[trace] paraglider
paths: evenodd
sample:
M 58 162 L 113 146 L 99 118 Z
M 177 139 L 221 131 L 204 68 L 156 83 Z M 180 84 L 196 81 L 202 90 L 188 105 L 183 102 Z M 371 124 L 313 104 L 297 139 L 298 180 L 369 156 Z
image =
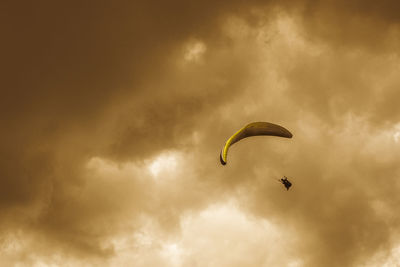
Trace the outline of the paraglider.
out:
M 288 191 L 289 189 L 292 185 L 292 183 L 288 180 L 286 176 L 283 177 L 285 178 L 281 178 L 280 181 L 285 187 Z
M 220 161 L 222 165 L 227 165 L 227 157 L 229 148 L 234 144 L 239 141 L 245 138 L 255 136 L 274 136 L 286 138 L 292 138 L 292 133 L 285 128 L 279 125 L 271 123 L 265 122 L 254 122 L 245 126 L 238 131 L 229 138 L 226 142 L 220 154 Z M 292 186 L 292 183 L 288 180 L 286 176 L 285 176 L 278 181 L 284 185 L 287 190 Z
M 227 157 L 229 148 L 235 143 L 245 138 L 255 136 L 263 136 L 261 135 L 270 136 L 274 136 L 288 138 L 292 138 L 293 134 L 285 128 L 279 125 L 271 123 L 265 122 L 254 122 L 245 126 L 229 138 L 226 142 L 221 152 L 220 157 L 220 161 L 222 165 L 226 165 L 227 161 Z

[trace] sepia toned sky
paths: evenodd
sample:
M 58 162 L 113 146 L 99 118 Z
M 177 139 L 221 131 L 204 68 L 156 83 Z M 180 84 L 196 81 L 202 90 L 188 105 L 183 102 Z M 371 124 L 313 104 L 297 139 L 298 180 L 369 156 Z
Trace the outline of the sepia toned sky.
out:
M 233 266 L 346 267 L 400 266 L 400 53 L 400 4 L 396 1 L 306 1 L 263 1 L 259 0 L 201 1 L 9 1 L 0 2 L 1 62 L 0 141 L 0 266 L 104 266 L 229 267 Z M 241 127 L 252 121 L 266 121 L 280 124 L 293 132 L 294 138 L 257 137 L 242 141 L 231 148 L 226 167 L 219 163 L 219 152 L 227 138 Z M 275 180 L 287 175 L 294 186 L 288 191 Z

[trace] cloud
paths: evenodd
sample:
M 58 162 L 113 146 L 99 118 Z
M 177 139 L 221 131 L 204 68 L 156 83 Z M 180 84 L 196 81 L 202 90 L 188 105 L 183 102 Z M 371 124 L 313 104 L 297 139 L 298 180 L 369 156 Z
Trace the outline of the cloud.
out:
M 378 7 L 371 2 L 294 1 L 282 3 L 271 1 L 231 1 L 187 3 L 183 1 L 127 3 L 53 3 L 42 1 L 35 4 L 2 3 L 1 26 L 4 33 L 0 116 L 3 127 L 0 144 L 0 237 L 3 265 L 44 266 L 53 264 L 65 266 L 123 264 L 133 262 L 155 266 L 231 266 L 235 264 L 247 266 L 361 266 L 368 262 L 380 266 L 395 260 L 399 220 L 395 212 L 399 202 L 397 126 L 400 120 L 398 109 L 398 22 L 395 1 L 384 1 Z M 245 140 L 232 148 L 229 165 L 220 167 L 217 155 L 224 141 L 236 130 L 248 122 L 260 120 L 282 124 L 295 134 L 291 141 L 274 138 Z M 286 192 L 274 180 L 285 174 L 293 180 L 293 190 Z M 281 252 L 289 249 L 289 259 Z M 233 200 L 235 205 L 227 204 L 227 199 Z M 276 240 L 273 248 L 269 239 Z

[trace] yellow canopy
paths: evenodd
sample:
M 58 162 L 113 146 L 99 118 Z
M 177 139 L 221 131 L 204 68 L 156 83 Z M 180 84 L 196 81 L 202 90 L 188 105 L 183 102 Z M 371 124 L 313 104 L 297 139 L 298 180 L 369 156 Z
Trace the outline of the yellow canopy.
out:
M 238 131 L 227 140 L 221 152 L 220 157 L 221 164 L 225 165 L 227 162 L 227 158 L 228 150 L 230 146 L 244 138 L 255 136 L 259 136 L 263 135 L 270 136 L 275 136 L 287 138 L 292 138 L 293 135 L 285 128 L 276 124 L 265 122 L 254 122 L 245 126 Z

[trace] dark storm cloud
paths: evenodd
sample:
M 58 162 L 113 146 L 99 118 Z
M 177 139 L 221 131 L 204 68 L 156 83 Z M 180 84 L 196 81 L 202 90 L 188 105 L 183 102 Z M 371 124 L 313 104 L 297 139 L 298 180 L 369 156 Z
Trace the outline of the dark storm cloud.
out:
M 399 8 L 399 4 L 394 1 L 382 1 L 378 3 L 371 1 L 335 1 L 325 0 L 323 1 L 301 1 L 300 9 L 304 24 L 307 28 L 308 38 L 321 41 L 326 41 L 338 48 L 349 47 L 356 49 L 361 47 L 373 50 L 378 53 L 385 53 L 391 50 L 398 50 L 398 28 L 399 18 L 395 11 Z
M 213 26 L 225 11 L 226 2 L 215 6 L 178 2 L 115 3 L 99 2 L 94 5 L 80 2 L 58 3 L 41 1 L 34 4 L 10 2 L 2 2 L 2 71 L 3 75 L 1 113 L 3 125 L 1 147 L 1 186 L 2 212 L 9 222 L 27 215 L 22 210 L 37 202 L 45 202 L 45 207 L 39 207 L 33 217 L 39 216 L 40 228 L 46 232 L 48 227 L 53 238 L 96 246 L 86 235 L 79 235 L 79 223 L 88 210 L 70 200 L 76 187 L 85 186 L 82 174 L 85 163 L 91 156 L 102 153 L 111 157 L 138 158 L 142 154 L 148 155 L 158 150 L 173 147 L 182 135 L 190 134 L 190 117 L 200 110 L 206 101 L 190 95 L 184 96 L 184 84 L 179 86 L 182 91 L 174 89 L 175 84 L 169 84 L 168 77 L 164 78 L 166 84 L 156 84 L 168 63 L 169 54 L 174 51 L 175 45 L 181 46 L 184 40 L 192 36 L 213 35 Z M 118 105 L 125 105 L 129 97 L 133 118 L 117 118 L 117 122 L 106 120 L 109 112 L 118 114 Z M 20 221 L 30 224 L 29 218 Z
M 138 228 L 140 215 L 145 214 L 155 217 L 169 230 L 177 228 L 182 211 L 200 207 L 214 200 L 218 194 L 229 194 L 242 187 L 254 193 L 254 197 L 246 197 L 252 212 L 267 218 L 294 220 L 299 224 L 298 235 L 306 241 L 302 253 L 309 266 L 350 266 L 388 243 L 387 218 L 378 217 L 369 202 L 389 193 L 391 198 L 383 202 L 391 207 L 398 201 L 393 190 L 379 183 L 378 192 L 368 192 L 368 186 L 359 187 L 351 178 L 362 176 L 367 185 L 377 186 L 375 178 L 383 172 L 394 180 L 398 174 L 393 158 L 384 164 L 373 164 L 365 171 L 366 162 L 375 162 L 375 158 L 369 154 L 360 158 L 358 153 L 362 146 L 342 151 L 329 148 L 336 137 L 327 131 L 317 131 L 317 135 L 329 136 L 315 143 L 300 137 L 293 156 L 286 162 L 303 183 L 290 199 L 280 196 L 265 207 L 257 206 L 267 202 L 264 189 L 268 191 L 268 200 L 278 194 L 261 181 L 259 185 L 251 177 L 259 177 L 259 170 L 247 167 L 261 161 L 254 152 L 246 150 L 248 157 L 236 166 L 226 170 L 215 169 L 214 160 L 223 139 L 236 129 L 238 120 L 245 122 L 252 116 L 240 115 L 250 100 L 261 105 L 252 115 L 265 118 L 265 110 L 274 108 L 273 102 L 283 103 L 268 119 L 284 122 L 299 134 L 308 134 L 299 125 L 302 120 L 301 114 L 314 114 L 306 120 L 325 130 L 332 124 L 340 131 L 346 126 L 339 120 L 350 112 L 367 119 L 366 124 L 396 123 L 399 119 L 396 101 L 398 80 L 394 72 L 388 75 L 385 71 L 398 66 L 398 18 L 395 1 L 382 1 L 379 5 L 362 1 L 289 1 L 282 3 L 263 1 L 234 1 L 190 3 L 186 1 L 98 2 L 94 5 L 80 2 L 59 3 L 41 1 L 33 4 L 12 2 L 1 3 L 2 59 L 1 120 L 3 125 L 0 143 L 0 214 L 3 218 L 0 229 L 4 235 L 21 229 L 43 243 L 34 253 L 50 254 L 52 243 L 60 251 L 73 251 L 78 259 L 99 255 L 108 257 L 114 253 L 112 246 L 104 246 L 104 240 L 126 230 L 128 221 L 138 222 L 133 226 Z M 293 60 L 289 66 L 273 58 L 279 78 L 288 82 L 288 91 L 271 102 L 263 103 L 260 98 L 246 98 L 255 85 L 249 85 L 256 67 L 261 65 L 257 48 L 247 43 L 237 46 L 235 39 L 223 33 L 223 22 L 231 16 L 245 18 L 247 29 L 261 27 L 283 13 L 291 15 L 304 26 L 302 33 L 306 39 L 321 45 L 323 53 L 318 56 L 285 54 L 284 49 L 280 50 L 281 56 Z M 195 153 L 198 166 L 193 162 L 184 173 L 189 177 L 182 191 L 170 186 L 160 189 L 140 171 L 118 176 L 116 171 L 104 174 L 87 172 L 87 164 L 95 157 L 105 157 L 121 163 L 131 160 L 139 164 L 165 150 L 194 148 L 192 136 L 196 130 L 206 144 Z M 204 58 L 205 64 L 182 65 L 184 44 L 197 38 L 208 46 Z M 263 148 L 267 156 L 280 160 L 272 163 L 275 169 L 262 171 L 277 174 L 288 159 L 278 152 Z M 235 120 L 223 114 L 230 101 L 238 101 L 239 105 L 233 105 Z M 297 211 L 284 214 L 279 210 L 289 210 L 289 200 L 295 200 Z M 329 162 L 340 162 L 344 154 L 355 158 L 337 167 Z M 353 139 L 344 136 L 338 147 L 351 146 Z M 293 109 L 297 114 L 293 119 L 288 116 Z M 332 261 L 336 254 L 343 255 L 340 260 Z M 332 156 L 326 157 L 327 150 L 333 152 Z M 302 162 L 294 162 L 294 158 L 302 158 Z M 249 34 L 249 41 L 258 36 Z M 326 188 L 334 188 L 325 194 Z

